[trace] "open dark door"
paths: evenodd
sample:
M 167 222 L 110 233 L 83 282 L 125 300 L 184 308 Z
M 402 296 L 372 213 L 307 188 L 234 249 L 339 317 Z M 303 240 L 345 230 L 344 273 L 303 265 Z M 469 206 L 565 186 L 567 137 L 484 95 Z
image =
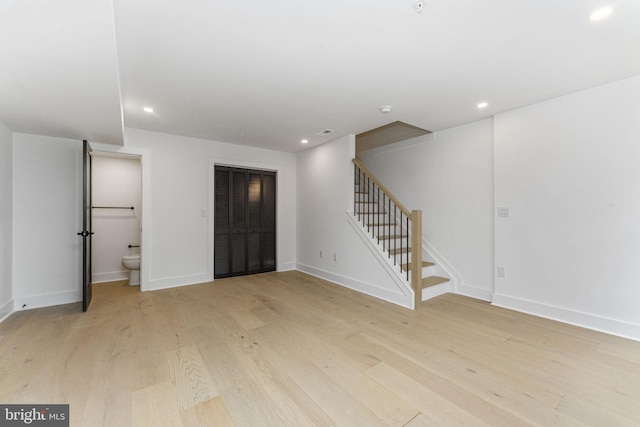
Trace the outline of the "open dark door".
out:
M 92 215 L 91 208 L 91 147 L 85 139 L 83 142 L 83 204 L 82 208 L 83 224 L 83 230 L 77 234 L 82 236 L 83 244 L 83 266 L 82 275 L 83 297 L 83 311 L 87 311 L 89 305 L 92 297 L 92 285 L 91 281 L 92 277 L 91 254 L 92 241 L 91 220 Z

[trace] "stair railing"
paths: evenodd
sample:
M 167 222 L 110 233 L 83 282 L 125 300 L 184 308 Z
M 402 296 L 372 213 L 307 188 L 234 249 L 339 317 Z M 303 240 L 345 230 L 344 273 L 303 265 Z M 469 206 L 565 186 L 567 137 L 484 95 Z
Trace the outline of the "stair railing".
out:
M 374 177 L 358 159 L 353 159 L 354 166 L 354 215 L 366 228 L 371 237 L 377 240 L 389 257 L 393 259 L 394 265 L 398 265 L 396 254 L 400 256 L 400 269 L 406 273 L 406 279 L 411 283 L 415 298 L 415 308 L 421 303 L 422 281 L 422 210 L 409 211 L 379 180 Z

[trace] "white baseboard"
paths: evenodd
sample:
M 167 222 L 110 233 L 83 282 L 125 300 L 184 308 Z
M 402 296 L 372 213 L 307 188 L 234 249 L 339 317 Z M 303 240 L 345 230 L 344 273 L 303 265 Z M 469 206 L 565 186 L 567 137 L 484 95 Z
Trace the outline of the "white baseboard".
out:
M 286 271 L 291 271 L 296 270 L 296 264 L 293 262 L 288 262 L 284 263 L 278 264 L 277 271 L 281 272 Z
M 200 273 L 198 274 L 159 279 L 149 280 L 146 285 L 142 290 L 147 291 L 160 290 L 196 284 L 210 282 L 214 280 L 210 273 Z
M 92 274 L 92 283 L 100 283 L 109 282 L 128 279 L 129 277 L 129 271 L 113 271 L 115 272 L 98 273 Z
M 582 327 L 638 341 L 640 341 L 640 325 L 634 324 L 581 312 L 531 301 L 494 293 L 492 305 L 509 309 Z
M 306 265 L 298 263 L 296 269 L 303 272 L 322 279 L 353 290 L 399 305 L 406 308 L 411 308 L 413 303 L 413 296 L 390 292 L 388 289 L 381 288 L 374 285 L 327 271 Z
M 0 322 L 4 321 L 7 318 L 14 312 L 14 300 L 12 299 L 7 302 L 7 303 L 0 307 Z
M 73 303 L 81 301 L 81 296 L 78 291 L 66 291 L 56 293 L 14 298 L 14 305 L 15 311 L 45 307 Z
M 458 286 L 456 293 L 462 295 L 481 300 L 489 302 L 492 302 L 493 292 L 489 290 L 471 285 L 472 284 L 463 283 Z
M 149 280 L 141 290 L 148 291 L 160 290 L 209 282 L 214 281 L 213 274 L 206 272 L 208 273 L 200 273 L 191 275 L 179 276 L 167 278 Z M 278 266 L 278 271 L 288 271 L 297 269 L 295 263 L 283 263 Z

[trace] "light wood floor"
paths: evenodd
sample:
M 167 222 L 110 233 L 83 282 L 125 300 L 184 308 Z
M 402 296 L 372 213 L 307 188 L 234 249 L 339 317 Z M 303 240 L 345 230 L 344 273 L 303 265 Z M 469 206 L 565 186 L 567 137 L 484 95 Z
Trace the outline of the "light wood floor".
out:
M 91 310 L 83 315 L 78 304 L 19 312 L 0 324 L 0 403 L 70 403 L 71 426 L 410 426 L 453 425 L 526 426 L 615 426 L 640 425 L 640 343 L 505 310 L 461 296 L 447 295 L 431 300 L 414 312 L 359 294 L 299 272 L 284 272 L 220 280 L 211 283 L 145 293 L 121 283 L 95 285 Z

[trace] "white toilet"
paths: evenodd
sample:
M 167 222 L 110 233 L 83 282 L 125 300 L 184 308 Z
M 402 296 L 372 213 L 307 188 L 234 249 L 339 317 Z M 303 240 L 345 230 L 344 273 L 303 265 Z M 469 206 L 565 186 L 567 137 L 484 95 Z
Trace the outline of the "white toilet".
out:
M 122 259 L 122 265 L 130 271 L 129 276 L 129 286 L 135 286 L 140 284 L 140 266 L 141 262 L 139 253 L 135 255 L 123 256 Z

